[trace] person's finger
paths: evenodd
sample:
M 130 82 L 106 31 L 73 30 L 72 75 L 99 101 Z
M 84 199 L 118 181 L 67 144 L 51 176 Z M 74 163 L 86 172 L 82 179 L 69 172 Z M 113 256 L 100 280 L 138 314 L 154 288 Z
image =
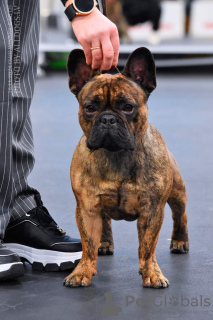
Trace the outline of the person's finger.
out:
M 102 52 L 102 48 L 100 43 L 96 44 L 98 43 L 93 43 L 91 47 L 91 48 L 95 48 L 92 50 L 90 48 L 92 55 L 92 68 L 95 69 L 99 69 L 101 66 L 102 61 L 103 57 Z
M 84 44 L 83 49 L 86 59 L 87 66 L 88 65 L 92 65 L 92 55 L 91 48 L 89 43 L 85 43 L 87 44 Z
M 104 38 L 102 42 L 102 51 L 103 59 L 101 65 L 101 71 L 108 70 L 112 67 L 112 64 L 114 56 L 114 52 L 112 44 L 109 37 L 108 36 Z
M 119 54 L 119 45 L 120 45 L 119 41 L 119 37 L 118 33 L 117 28 L 111 33 L 111 41 L 114 52 L 114 55 L 112 64 L 113 66 L 117 66 L 118 62 Z

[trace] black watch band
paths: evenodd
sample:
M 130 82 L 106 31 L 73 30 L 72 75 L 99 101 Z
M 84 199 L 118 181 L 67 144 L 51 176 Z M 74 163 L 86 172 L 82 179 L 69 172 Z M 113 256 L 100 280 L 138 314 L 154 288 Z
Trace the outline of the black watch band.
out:
M 65 10 L 64 12 L 69 20 L 70 21 L 72 21 L 75 16 L 76 16 L 76 12 L 72 5 L 69 5 Z
M 89 14 L 93 11 L 96 6 L 99 10 L 99 7 L 98 2 L 95 0 L 72 0 L 74 1 L 70 1 L 70 3 L 66 9 L 65 10 L 65 14 L 71 22 L 76 15 L 81 15 L 83 16 Z M 68 0 L 61 0 L 65 7 L 65 5 L 67 1 Z

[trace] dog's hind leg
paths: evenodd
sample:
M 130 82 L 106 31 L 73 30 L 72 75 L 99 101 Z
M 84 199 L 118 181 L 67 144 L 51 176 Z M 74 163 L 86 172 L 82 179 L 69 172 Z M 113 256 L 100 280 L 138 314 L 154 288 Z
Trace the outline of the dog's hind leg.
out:
M 173 225 L 173 229 L 170 247 L 170 251 L 173 253 L 187 253 L 189 250 L 188 232 L 187 227 L 187 221 L 186 206 L 187 198 L 185 186 L 184 181 L 181 175 L 178 167 L 173 157 L 172 156 L 173 170 L 173 186 L 169 197 L 167 201 L 172 211 Z
M 111 218 L 104 212 L 102 212 L 102 231 L 101 242 L 98 250 L 98 254 L 101 255 L 112 255 L 114 252 L 114 247 L 112 231 L 111 224 Z

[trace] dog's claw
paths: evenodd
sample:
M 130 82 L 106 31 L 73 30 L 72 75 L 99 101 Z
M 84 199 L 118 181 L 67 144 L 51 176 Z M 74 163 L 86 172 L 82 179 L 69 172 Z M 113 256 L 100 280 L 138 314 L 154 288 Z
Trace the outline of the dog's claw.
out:
M 65 287 L 68 287 L 69 286 L 69 282 L 67 280 L 65 281 L 64 282 Z
M 143 283 L 143 287 L 148 288 L 153 288 L 157 289 L 157 288 L 161 289 L 166 288 L 169 286 L 169 280 L 163 276 L 163 274 L 159 276 L 158 276 L 157 280 L 156 277 L 151 276 L 144 279 Z
M 101 243 L 101 244 L 98 250 L 98 254 L 101 255 L 113 255 L 114 251 L 113 244 L 111 244 L 108 242 L 105 242 Z
M 63 284 L 65 287 L 73 286 L 71 285 L 73 284 L 72 281 L 67 280 L 69 279 L 64 279 Z
M 188 241 L 184 241 L 172 240 L 171 243 L 170 248 L 170 252 L 173 253 L 177 253 L 181 254 L 188 253 L 189 249 L 189 245 Z

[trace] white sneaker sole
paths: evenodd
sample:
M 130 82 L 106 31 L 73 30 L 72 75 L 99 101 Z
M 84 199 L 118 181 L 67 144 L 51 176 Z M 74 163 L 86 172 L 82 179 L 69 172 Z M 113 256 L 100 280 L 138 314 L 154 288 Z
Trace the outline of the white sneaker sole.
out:
M 23 263 L 21 262 L 13 262 L 15 263 L 11 263 L 1 264 L 0 267 L 0 281 L 2 281 L 17 278 L 23 276 L 25 271 L 24 268 Z
M 17 265 L 23 265 L 23 263 L 21 262 L 16 262 L 14 263 L 8 263 L 0 265 L 0 272 L 2 272 L 10 270 L 12 266 Z
M 13 243 L 7 243 L 7 248 L 12 251 L 17 253 L 21 258 L 28 261 L 32 266 L 34 270 L 57 271 L 62 270 L 73 269 L 78 263 L 82 256 L 82 251 L 78 252 L 62 252 L 47 250 L 37 249 L 19 244 Z

